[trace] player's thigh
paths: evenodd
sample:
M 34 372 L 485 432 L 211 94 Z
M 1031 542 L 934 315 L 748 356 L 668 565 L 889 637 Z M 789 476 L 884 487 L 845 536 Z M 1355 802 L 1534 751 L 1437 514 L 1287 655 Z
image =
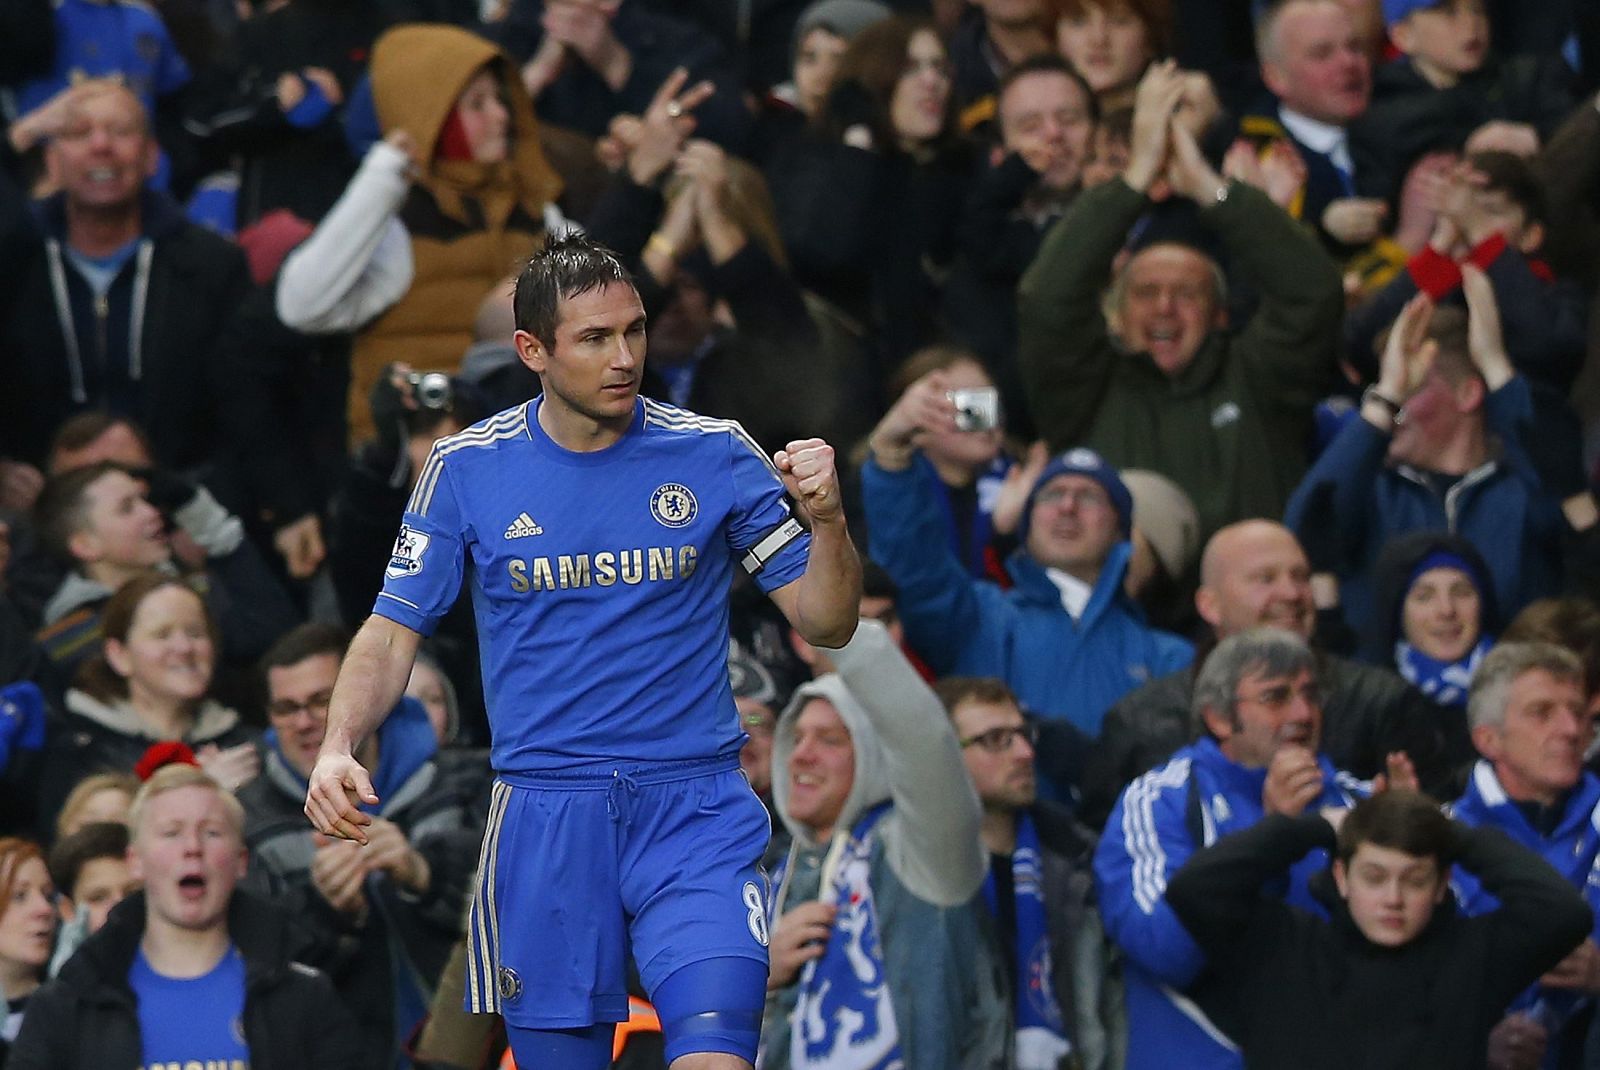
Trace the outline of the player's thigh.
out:
M 765 913 L 766 878 L 759 865 L 771 832 L 767 812 L 737 769 L 649 788 L 627 830 L 621 871 L 623 903 L 632 917 L 630 931 L 635 959 L 645 988 L 651 992 L 665 977 L 689 963 L 724 957 L 746 958 L 766 965 L 768 936 Z
M 553 790 L 497 785 L 481 857 L 479 880 L 469 918 L 468 1011 L 501 1013 L 509 1025 L 530 1029 L 569 1029 L 626 1019 L 626 926 L 618 889 L 618 831 L 603 791 Z
M 765 1004 L 766 964 L 748 958 L 726 957 L 690 962 L 666 977 L 650 993 L 662 1029 L 666 1058 L 675 1069 L 694 1056 L 706 1067 L 738 1067 L 755 1062 Z

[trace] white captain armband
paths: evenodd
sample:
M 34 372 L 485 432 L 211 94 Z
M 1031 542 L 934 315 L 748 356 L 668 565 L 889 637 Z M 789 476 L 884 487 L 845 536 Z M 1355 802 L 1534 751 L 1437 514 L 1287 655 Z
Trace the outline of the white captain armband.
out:
M 742 565 L 748 574 L 754 575 L 760 572 L 766 564 L 797 538 L 804 534 L 804 528 L 797 519 L 791 516 L 788 520 L 772 531 L 748 551 L 742 560 Z

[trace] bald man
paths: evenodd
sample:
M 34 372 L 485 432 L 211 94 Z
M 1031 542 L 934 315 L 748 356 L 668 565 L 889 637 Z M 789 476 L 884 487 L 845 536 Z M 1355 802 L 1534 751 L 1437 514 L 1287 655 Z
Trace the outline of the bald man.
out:
M 1128 165 L 1120 177 L 1082 193 L 1046 237 L 1019 289 L 1019 362 L 1037 427 L 1053 450 L 1090 445 L 1114 465 L 1155 470 L 1176 482 L 1195 502 L 1205 535 L 1243 517 L 1280 515 L 1303 470 L 1312 408 L 1331 379 L 1343 302 L 1339 272 L 1312 235 L 1252 186 L 1223 180 L 1200 153 L 1191 131 L 1171 118 L 1189 105 L 1185 73 L 1154 63 L 1139 86 Z M 1171 243 L 1149 244 L 1112 275 L 1132 229 L 1167 190 L 1196 204 L 1198 221 L 1221 241 L 1231 269 L 1250 281 L 1261 299 L 1251 320 L 1227 332 L 1225 283 L 1219 264 L 1194 247 Z
M 1319 651 L 1317 676 L 1323 690 L 1323 750 L 1337 767 L 1367 779 L 1384 771 L 1386 754 L 1404 750 L 1412 759 L 1424 786 L 1437 793 L 1449 790 L 1452 771 L 1439 768 L 1440 743 L 1437 708 L 1395 673 Z M 1250 519 L 1222 528 L 1207 543 L 1202 558 L 1201 584 L 1195 595 L 1196 611 L 1211 628 L 1213 643 L 1254 627 L 1268 625 L 1287 629 L 1311 641 L 1316 623 L 1307 557 L 1293 534 L 1280 523 Z M 1195 675 L 1205 658 L 1198 656 L 1191 667 L 1156 679 L 1124 697 L 1108 712 L 1085 779 L 1083 816 L 1097 826 L 1103 822 L 1119 792 L 1130 780 L 1159 764 L 1196 736 L 1189 711 Z

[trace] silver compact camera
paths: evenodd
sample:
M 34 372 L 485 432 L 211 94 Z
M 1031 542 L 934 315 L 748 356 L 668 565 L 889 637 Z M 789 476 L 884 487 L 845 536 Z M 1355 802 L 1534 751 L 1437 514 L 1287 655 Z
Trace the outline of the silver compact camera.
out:
M 449 408 L 453 400 L 453 389 L 450 377 L 444 373 L 436 372 L 419 373 L 413 372 L 407 376 L 407 381 L 411 387 L 417 404 L 422 410 L 441 411 Z
M 998 390 L 994 387 L 948 390 L 947 396 L 955 407 L 955 426 L 962 431 L 987 431 L 997 429 L 1000 425 L 1000 404 Z

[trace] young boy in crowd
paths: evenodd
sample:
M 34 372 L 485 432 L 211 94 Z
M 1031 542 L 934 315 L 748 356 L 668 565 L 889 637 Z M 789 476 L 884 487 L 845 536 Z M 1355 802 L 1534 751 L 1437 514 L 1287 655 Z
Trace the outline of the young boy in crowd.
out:
M 129 834 L 127 825 L 119 822 L 93 822 L 57 842 L 48 857 L 51 877 L 58 891 L 57 908 L 62 923 L 49 973 L 54 976 L 82 942 L 103 927 L 112 908 L 139 886 L 130 874 L 127 858 Z
M 1586 937 L 1593 922 L 1587 904 L 1546 862 L 1500 833 L 1453 824 L 1422 794 L 1396 790 L 1379 793 L 1352 808 L 1292 816 L 1274 815 L 1193 855 L 1168 885 L 1167 901 L 1210 959 L 1217 982 L 1205 1010 L 1239 1044 L 1249 1068 L 1483 1067 L 1490 1033 L 1512 998 Z M 1336 851 L 1329 881 L 1323 881 L 1319 896 L 1330 912 L 1327 921 L 1260 892 L 1308 852 L 1320 846 Z M 1447 899 L 1452 862 L 1473 874 L 1500 900 L 1499 910 L 1471 919 L 1458 916 Z

